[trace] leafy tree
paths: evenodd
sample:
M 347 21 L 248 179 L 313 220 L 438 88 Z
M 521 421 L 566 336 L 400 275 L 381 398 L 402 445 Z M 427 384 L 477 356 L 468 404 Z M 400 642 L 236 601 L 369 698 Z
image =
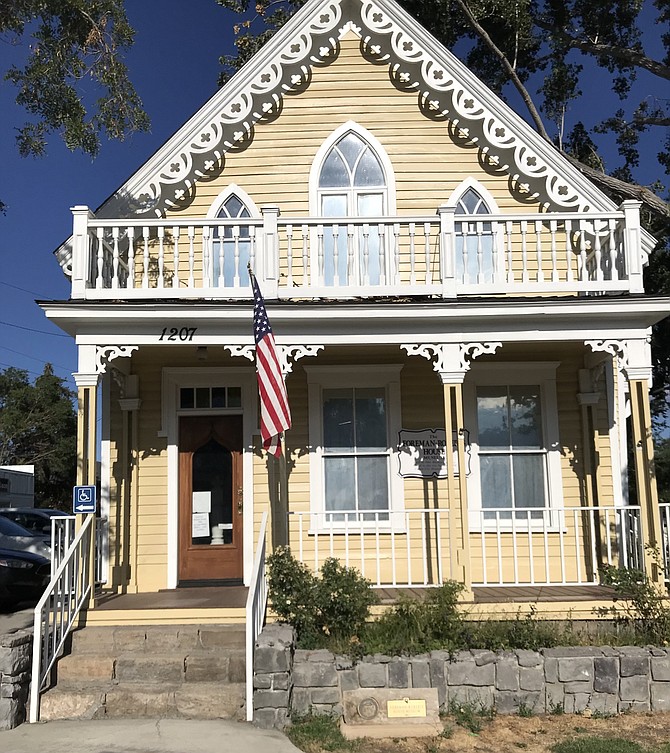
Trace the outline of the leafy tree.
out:
M 102 134 L 121 141 L 129 132 L 149 130 L 149 119 L 133 86 L 122 58 L 124 52 L 132 46 L 134 34 L 126 16 L 123 0 L 0 0 L 0 34 L 5 42 L 16 47 L 15 61 L 1 74 L 18 88 L 16 102 L 26 110 L 30 119 L 17 130 L 17 147 L 22 156 L 43 156 L 49 133 L 59 133 L 70 150 L 80 150 L 92 156 L 98 154 Z M 100 95 L 96 101 L 90 97 L 91 83 Z M 5 206 L 0 201 L 0 212 Z
M 77 418 L 73 401 L 75 394 L 65 386 L 64 380 L 54 375 L 51 365 L 46 363 L 43 373 L 31 384 L 26 371 L 11 367 L 0 372 L 0 465 L 34 464 L 35 468 L 35 495 L 38 506 L 58 507 L 68 502 L 76 477 L 76 442 Z

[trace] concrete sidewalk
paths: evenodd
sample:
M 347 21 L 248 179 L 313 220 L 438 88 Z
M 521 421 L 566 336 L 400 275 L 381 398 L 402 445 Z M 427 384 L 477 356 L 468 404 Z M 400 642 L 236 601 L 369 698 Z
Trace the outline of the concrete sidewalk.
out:
M 0 732 L 0 752 L 5 753 L 220 753 L 229 751 L 233 753 L 295 753 L 299 750 L 283 735 L 277 731 L 262 730 L 246 723 L 218 720 L 208 721 L 169 719 L 125 719 L 121 720 L 76 721 L 53 721 L 31 725 L 26 723 L 14 729 Z

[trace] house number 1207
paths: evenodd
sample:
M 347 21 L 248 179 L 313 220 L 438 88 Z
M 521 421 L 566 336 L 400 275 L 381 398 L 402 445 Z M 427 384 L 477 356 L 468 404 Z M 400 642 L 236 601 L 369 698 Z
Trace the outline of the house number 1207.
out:
M 192 341 L 194 335 L 197 329 L 196 327 L 183 327 L 179 328 L 173 327 L 169 328 L 165 327 L 162 331 L 158 341 Z

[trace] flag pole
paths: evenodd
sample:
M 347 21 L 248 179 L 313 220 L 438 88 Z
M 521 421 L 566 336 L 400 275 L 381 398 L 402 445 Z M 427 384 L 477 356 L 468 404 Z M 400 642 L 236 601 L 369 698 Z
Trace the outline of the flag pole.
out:
M 288 507 L 284 512 L 284 506 L 288 501 L 288 475 L 286 459 L 285 430 L 291 427 L 291 419 L 280 347 L 276 345 L 260 288 L 253 272 L 249 260 L 247 267 L 250 282 L 254 296 L 254 329 L 255 357 L 260 403 L 261 444 L 268 454 L 267 468 L 268 472 L 268 510 L 272 551 L 277 546 L 287 543 L 287 517 Z M 279 463 L 271 461 L 270 455 L 274 456 Z

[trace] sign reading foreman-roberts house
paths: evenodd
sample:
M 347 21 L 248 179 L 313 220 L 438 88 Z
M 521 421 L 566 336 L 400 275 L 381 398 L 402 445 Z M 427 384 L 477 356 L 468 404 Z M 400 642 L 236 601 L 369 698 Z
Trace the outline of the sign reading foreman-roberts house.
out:
M 428 428 L 419 430 L 400 430 L 398 434 L 399 438 L 398 444 L 399 474 L 407 478 L 447 478 L 446 441 L 446 434 L 444 429 L 432 429 Z M 470 475 L 470 455 L 469 434 L 468 430 L 463 430 L 466 456 L 465 455 L 466 476 Z M 457 432 L 453 432 L 451 445 L 454 459 L 455 476 L 459 475 L 457 444 Z

